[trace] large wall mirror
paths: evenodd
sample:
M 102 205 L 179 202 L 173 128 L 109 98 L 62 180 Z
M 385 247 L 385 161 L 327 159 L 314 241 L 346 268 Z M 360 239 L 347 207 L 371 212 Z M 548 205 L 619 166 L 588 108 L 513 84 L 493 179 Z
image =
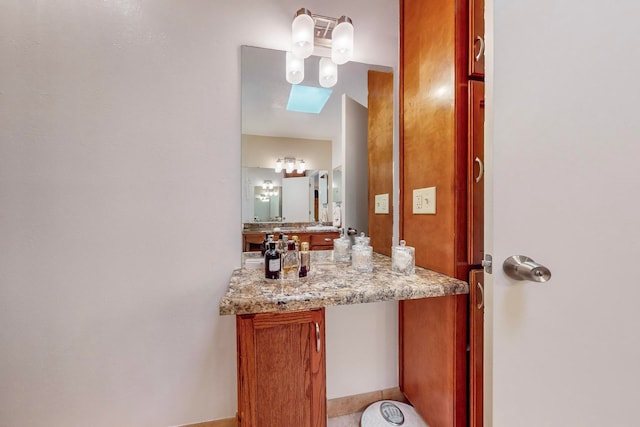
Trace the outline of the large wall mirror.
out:
M 366 150 L 368 89 L 367 76 L 369 70 L 392 72 L 389 67 L 351 62 L 338 67 L 338 83 L 331 88 L 326 103 L 320 112 L 301 112 L 288 109 L 293 89 L 304 87 L 319 88 L 318 77 L 319 56 L 312 56 L 305 60 L 305 77 L 300 85 L 290 85 L 285 78 L 285 52 L 243 45 L 241 54 L 242 68 L 242 223 L 285 222 L 333 223 L 334 211 L 339 209 L 343 227 L 349 227 L 345 217 L 345 206 L 351 205 L 367 217 L 367 181 L 366 174 L 368 160 Z M 364 129 L 355 132 L 344 129 L 353 127 L 350 117 L 364 116 Z M 364 152 L 351 150 L 353 135 L 364 135 Z M 364 112 L 355 115 L 345 111 L 345 103 L 350 103 Z M 286 174 L 286 159 L 292 163 L 291 174 Z M 282 162 L 283 171 L 275 172 L 278 159 Z M 302 102 L 314 94 L 302 94 Z M 304 172 L 300 172 L 300 161 L 304 161 Z M 354 178 L 364 171 L 364 179 Z M 366 232 L 366 221 L 360 228 Z

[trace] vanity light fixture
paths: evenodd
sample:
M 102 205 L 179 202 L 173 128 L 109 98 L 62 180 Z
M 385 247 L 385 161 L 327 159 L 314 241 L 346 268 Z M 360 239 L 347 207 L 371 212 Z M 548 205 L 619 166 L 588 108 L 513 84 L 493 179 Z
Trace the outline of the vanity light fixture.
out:
M 307 58 L 312 54 L 314 47 L 314 35 L 315 21 L 311 12 L 305 8 L 301 8 L 296 13 L 296 15 L 292 23 L 292 54 L 301 59 Z
M 287 82 L 294 85 L 301 83 L 304 79 L 304 59 L 297 57 L 291 52 L 286 52 L 286 78 Z
M 353 48 L 354 36 L 353 38 L 354 30 L 352 21 L 348 16 L 343 16 L 337 21 L 338 23 L 333 32 L 333 38 L 331 58 L 333 62 L 339 65 L 344 64 L 353 58 Z
M 265 190 L 273 190 L 274 186 L 272 181 L 270 180 L 265 180 L 262 185 L 262 188 Z
M 298 174 L 303 174 L 306 170 L 306 162 L 302 159 L 298 160 L 292 157 L 285 157 L 283 161 L 280 157 L 276 163 L 275 172 L 280 173 L 284 169 L 286 173 L 290 174 L 294 172 L 295 169 Z M 265 187 L 265 184 L 263 184 L 263 189 L 273 190 L 274 187 L 272 183 L 269 187 Z M 297 162 L 297 168 L 295 167 Z M 266 183 L 271 181 L 265 181 Z M 277 193 L 273 195 L 277 195 Z
M 295 167 L 295 158 L 285 158 L 285 169 L 288 174 L 292 173 Z
M 326 88 L 334 86 L 337 81 L 337 65 L 345 64 L 353 58 L 354 48 L 354 27 L 351 19 L 344 15 L 339 18 L 335 18 L 314 14 L 304 7 L 297 11 L 292 24 L 292 38 L 291 51 L 286 53 L 286 81 L 294 85 L 301 83 L 304 79 L 304 59 L 309 57 L 313 52 L 315 45 L 331 49 L 331 58 L 321 58 L 319 68 L 319 84 Z

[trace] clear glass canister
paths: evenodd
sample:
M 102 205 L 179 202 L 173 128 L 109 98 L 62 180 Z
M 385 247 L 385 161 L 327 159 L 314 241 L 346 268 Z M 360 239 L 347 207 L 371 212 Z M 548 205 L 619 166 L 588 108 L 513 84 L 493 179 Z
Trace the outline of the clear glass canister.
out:
M 355 236 L 354 239 L 354 244 L 357 245 L 362 245 L 369 246 L 370 244 L 370 237 L 366 237 L 364 232 L 361 232 L 359 236 Z
M 399 246 L 392 247 L 392 271 L 407 275 L 415 274 L 415 247 L 406 246 L 406 241 L 401 240 Z
M 341 233 L 341 237 L 333 240 L 334 244 L 333 248 L 334 260 L 337 261 L 343 261 L 347 262 L 350 261 L 350 250 L 351 242 L 350 238 L 344 236 L 344 233 L 342 229 Z
M 368 245 L 358 244 L 352 247 L 351 256 L 352 263 L 352 267 L 356 270 L 360 272 L 373 272 L 373 266 L 372 247 Z

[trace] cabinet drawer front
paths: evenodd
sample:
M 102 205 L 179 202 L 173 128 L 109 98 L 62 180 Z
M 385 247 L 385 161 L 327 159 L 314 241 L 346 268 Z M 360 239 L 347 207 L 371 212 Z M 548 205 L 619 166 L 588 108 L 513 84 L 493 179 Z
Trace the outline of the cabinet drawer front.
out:
M 333 239 L 339 237 L 338 233 L 323 233 L 319 234 L 310 234 L 310 246 L 324 246 L 333 247 Z

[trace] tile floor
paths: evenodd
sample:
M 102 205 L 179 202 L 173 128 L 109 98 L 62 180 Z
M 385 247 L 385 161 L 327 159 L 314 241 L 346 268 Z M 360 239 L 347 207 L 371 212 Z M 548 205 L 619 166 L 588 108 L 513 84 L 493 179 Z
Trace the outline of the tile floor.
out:
M 360 427 L 360 420 L 363 412 L 358 412 L 356 413 L 350 414 L 342 416 L 331 418 L 328 419 L 327 427 Z

